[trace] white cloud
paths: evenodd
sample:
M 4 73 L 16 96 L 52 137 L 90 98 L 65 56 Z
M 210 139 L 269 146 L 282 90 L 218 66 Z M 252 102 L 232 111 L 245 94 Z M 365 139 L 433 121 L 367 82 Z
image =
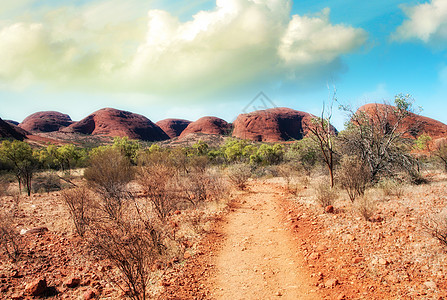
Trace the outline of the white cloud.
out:
M 409 7 L 404 7 L 404 11 L 408 18 L 400 25 L 392 36 L 393 39 L 403 41 L 416 39 L 438 46 L 443 42 L 443 46 L 444 48 L 447 41 L 447 1 L 443 0 L 431 0 L 433 1 Z
M 146 14 L 140 0 L 127 2 L 113 0 L 109 1 L 95 1 L 80 7 L 62 6 L 37 10 L 33 23 L 8 21 L 7 25 L 0 23 L 0 83 L 20 81 L 45 82 L 57 87 L 84 87 L 101 90 L 132 91 L 160 94 L 195 91 L 204 92 L 242 85 L 266 78 L 284 79 L 286 73 L 296 74 L 315 67 L 338 65 L 334 63 L 341 55 L 354 51 L 366 41 L 366 32 L 344 25 L 332 25 L 329 20 L 329 10 L 324 10 L 321 14 L 313 16 L 290 16 L 291 2 L 282 0 L 216 0 L 216 7 L 211 10 L 197 12 L 190 21 L 182 22 L 167 11 L 150 9 Z

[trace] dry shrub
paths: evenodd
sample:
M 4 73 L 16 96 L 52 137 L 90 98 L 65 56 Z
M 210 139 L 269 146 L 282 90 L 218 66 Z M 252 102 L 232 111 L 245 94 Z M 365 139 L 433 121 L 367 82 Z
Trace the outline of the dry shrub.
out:
M 242 164 L 234 164 L 228 167 L 227 171 L 228 177 L 231 183 L 232 183 L 238 188 L 242 190 L 246 189 L 246 185 L 248 180 L 251 176 L 252 175 L 251 171 L 251 167 L 249 165 L 240 163 Z
M 103 210 L 111 219 L 119 219 L 121 213 L 122 203 L 129 195 L 129 192 L 127 188 L 128 183 L 133 179 L 134 173 L 130 162 L 120 151 L 113 148 L 107 148 L 92 155 L 89 167 L 84 171 L 84 176 L 91 188 L 101 196 L 101 206 Z
M 130 299 L 141 300 L 149 299 L 146 290 L 150 280 L 151 269 L 155 261 L 162 253 L 164 249 L 159 240 L 159 235 L 154 228 L 140 222 L 127 222 L 122 220 L 118 222 L 96 223 L 92 228 L 92 235 L 89 244 L 98 256 L 102 259 L 106 259 L 119 269 L 122 280 L 126 286 L 121 286 L 119 281 L 114 281 L 123 291 L 127 291 Z
M 342 158 L 337 174 L 338 179 L 342 188 L 346 190 L 352 203 L 359 196 L 363 196 L 371 180 L 370 172 L 366 166 L 360 158 L 355 156 L 346 156 Z
M 11 260 L 15 261 L 19 259 L 23 249 L 23 244 L 22 237 L 15 227 L 13 227 L 13 218 L 5 213 L 1 213 L 0 216 L 0 246 L 4 252 Z
M 315 188 L 316 192 L 316 201 L 324 208 L 330 205 L 333 205 L 336 200 L 337 200 L 339 196 L 338 192 L 335 188 L 331 188 L 329 183 L 322 181 L 320 181 L 316 186 Z
M 355 208 L 358 212 L 366 221 L 370 221 L 374 214 L 376 210 L 376 205 L 375 203 L 372 199 L 365 195 L 361 197 L 357 198 L 356 202 L 355 203 Z
M 282 177 L 285 180 L 286 184 L 286 190 L 290 193 L 294 195 L 296 195 L 298 191 L 298 186 L 294 181 L 297 172 L 296 169 L 291 166 L 286 164 L 282 164 L 277 167 L 277 171 L 278 175 Z
M 84 236 L 90 222 L 90 212 L 92 208 L 92 202 L 91 197 L 87 189 L 83 187 L 77 188 L 71 190 L 67 190 L 62 193 L 62 197 L 69 210 L 71 218 L 72 218 L 76 231 L 81 237 Z
M 218 201 L 223 198 L 224 198 L 228 191 L 227 187 L 222 177 L 219 173 L 208 170 L 201 171 L 197 171 L 190 173 L 184 175 L 180 177 L 178 182 L 180 191 L 184 194 L 184 199 L 191 204 L 195 209 L 202 203 L 209 201 Z
M 152 163 L 152 164 L 138 168 L 137 180 L 155 211 L 159 219 L 164 223 L 166 223 L 167 218 L 172 211 L 178 208 L 179 204 L 183 201 L 183 196 L 178 186 L 179 176 L 175 167 L 169 164 L 161 163 Z
M 428 232 L 435 238 L 444 246 L 447 246 L 447 212 L 445 212 L 429 217 L 428 221 L 426 221 L 423 225 Z
M 384 196 L 394 196 L 399 198 L 403 196 L 404 190 L 402 184 L 398 180 L 390 178 L 383 178 L 378 182 L 377 187 L 383 191 Z

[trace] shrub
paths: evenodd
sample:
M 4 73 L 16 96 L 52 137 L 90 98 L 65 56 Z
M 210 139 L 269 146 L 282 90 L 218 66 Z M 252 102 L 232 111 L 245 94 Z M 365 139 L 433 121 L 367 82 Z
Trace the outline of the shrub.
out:
M 23 248 L 23 244 L 22 237 L 18 231 L 12 226 L 13 218 L 3 212 L 0 216 L 0 246 L 4 252 L 10 259 L 14 261 L 18 260 L 22 252 Z
M 292 194 L 296 194 L 297 192 L 297 185 L 292 183 L 296 174 L 296 170 L 292 167 L 291 166 L 286 164 L 282 164 L 277 167 L 277 171 L 278 175 L 282 177 L 285 180 L 286 184 L 286 188 L 288 192 Z
M 435 238 L 439 241 L 442 245 L 447 246 L 447 215 L 444 211 L 444 213 L 439 214 L 429 218 L 429 219 L 424 225 L 425 229 Z
M 330 205 L 333 205 L 336 200 L 337 200 L 339 196 L 337 191 L 325 182 L 323 181 L 322 181 L 317 184 L 315 188 L 316 190 L 316 199 L 319 204 L 324 208 L 325 208 Z
M 404 191 L 401 183 L 395 179 L 389 178 L 383 178 L 378 182 L 377 187 L 383 191 L 384 196 L 389 196 L 402 197 Z
M 366 221 L 370 221 L 376 210 L 376 207 L 375 202 L 365 195 L 362 196 L 356 200 L 355 205 L 356 203 L 356 208 L 358 212 Z
M 337 173 L 337 176 L 341 186 L 346 190 L 352 203 L 357 196 L 363 196 L 368 185 L 371 179 L 369 171 L 366 166 L 362 161 L 362 160 L 355 156 L 346 156 L 342 158 L 340 166 Z
M 90 222 L 89 212 L 92 207 L 90 196 L 86 188 L 77 188 L 65 191 L 61 194 L 64 201 L 68 208 L 77 233 L 82 237 L 85 233 Z
M 151 268 L 163 248 L 158 238 L 159 234 L 154 228 L 141 222 L 126 222 L 123 220 L 118 223 L 113 222 L 103 223 L 97 223 L 92 229 L 92 235 L 89 244 L 97 255 L 102 259 L 110 261 L 114 266 L 118 268 L 120 276 L 125 285 L 122 287 L 120 281 L 116 280 L 115 283 L 123 290 L 128 290 L 130 299 L 141 300 L 149 299 L 146 291 L 150 278 Z
M 170 165 L 167 163 L 152 163 L 151 165 L 140 167 L 137 174 L 137 180 L 155 211 L 160 220 L 165 223 L 169 214 L 178 207 L 179 203 L 183 200 L 181 192 L 178 185 L 179 177 L 178 173 L 174 166 Z
M 93 154 L 90 161 L 90 166 L 84 171 L 84 176 L 90 187 L 98 193 L 101 197 L 101 204 L 102 208 L 108 215 L 111 219 L 118 219 L 121 212 L 122 203 L 128 196 L 127 184 L 134 178 L 134 172 L 131 167 L 130 161 L 122 155 L 120 151 L 112 148 L 105 148 Z
M 251 176 L 251 167 L 245 164 L 235 164 L 230 166 L 229 166 L 227 170 L 228 177 L 231 183 L 232 183 L 238 188 L 242 190 L 246 189 L 246 185 L 248 180 Z

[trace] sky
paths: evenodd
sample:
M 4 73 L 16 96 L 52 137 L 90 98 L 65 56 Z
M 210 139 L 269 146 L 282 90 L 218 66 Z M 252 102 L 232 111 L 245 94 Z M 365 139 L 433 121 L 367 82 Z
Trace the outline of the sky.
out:
M 410 94 L 422 109 L 421 114 L 447 123 L 447 34 L 447 0 L 415 1 L 383 0 L 370 1 L 344 0 L 303 1 L 271 0 L 195 0 L 188 1 L 134 0 L 2 0 L 0 4 L 0 118 L 21 121 L 30 114 L 39 111 L 54 110 L 69 114 L 73 120 L 80 120 L 100 108 L 111 107 L 141 114 L 155 122 L 167 118 L 182 118 L 192 120 L 209 115 L 216 116 L 231 122 L 241 113 L 264 106 L 254 98 L 262 92 L 271 101 L 264 101 L 268 106 L 287 107 L 320 115 L 323 105 L 327 105 L 335 94 L 339 103 L 355 108 L 370 102 L 392 102 L 396 94 Z M 338 129 L 342 129 L 347 116 L 334 104 L 332 121 Z

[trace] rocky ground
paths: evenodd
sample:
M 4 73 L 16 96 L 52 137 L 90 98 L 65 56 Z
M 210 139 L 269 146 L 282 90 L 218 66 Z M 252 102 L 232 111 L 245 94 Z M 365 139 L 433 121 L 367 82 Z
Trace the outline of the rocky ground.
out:
M 216 215 L 213 226 L 207 227 L 207 233 L 186 251 L 184 256 L 174 263 L 173 268 L 156 271 L 150 287 L 152 297 L 162 299 L 408 299 L 447 299 L 447 260 L 446 249 L 425 229 L 426 220 L 446 207 L 446 178 L 440 174 L 426 174 L 432 181 L 428 185 L 404 186 L 402 195 L 384 196 L 382 190 L 373 190 L 369 192 L 377 207 L 374 217 L 375 222 L 366 221 L 359 215 L 343 192 L 335 203 L 333 213 L 325 213 L 323 208 L 315 204 L 315 191 L 309 181 L 302 178 L 297 180 L 297 194 L 290 193 L 281 178 L 251 181 L 247 190 L 235 193 L 227 212 Z M 16 226 L 22 231 L 26 246 L 21 260 L 13 262 L 2 255 L 0 262 L 0 299 L 34 299 L 38 293 L 51 299 L 116 299 L 125 298 L 124 294 L 113 282 L 115 271 L 106 261 L 96 261 L 88 252 L 83 241 L 74 233 L 59 192 L 25 197 L 21 201 Z M 14 203 L 14 197 L 6 196 L 2 198 L 2 209 L 9 209 Z

